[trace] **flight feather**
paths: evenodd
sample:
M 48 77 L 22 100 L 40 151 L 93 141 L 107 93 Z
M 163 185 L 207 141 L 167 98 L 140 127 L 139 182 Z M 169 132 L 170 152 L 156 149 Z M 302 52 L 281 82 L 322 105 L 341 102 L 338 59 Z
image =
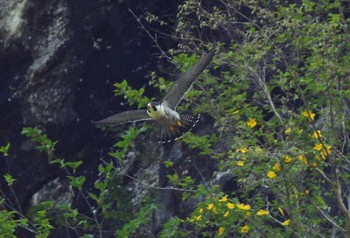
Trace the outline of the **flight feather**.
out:
M 122 112 L 106 118 L 99 121 L 94 122 L 95 124 L 100 125 L 104 125 L 111 126 L 129 122 L 141 121 L 148 120 L 152 120 L 147 113 L 147 111 L 145 110 L 129 110 L 131 111 Z
M 193 83 L 196 79 L 204 70 L 209 64 L 213 58 L 214 54 L 215 54 L 214 50 L 212 50 L 203 57 L 201 58 L 199 63 L 190 68 L 186 73 L 181 75 L 176 81 L 173 86 L 163 99 L 163 103 L 173 110 L 175 110 L 178 104 L 179 104 L 186 93 L 191 87 Z

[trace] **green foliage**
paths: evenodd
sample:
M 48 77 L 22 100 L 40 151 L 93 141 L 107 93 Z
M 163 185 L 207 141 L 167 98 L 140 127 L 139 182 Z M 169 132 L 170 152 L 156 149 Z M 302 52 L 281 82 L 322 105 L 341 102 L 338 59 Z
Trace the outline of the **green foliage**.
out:
M 192 236 L 209 237 L 268 237 L 272 236 L 285 237 L 350 235 L 350 213 L 343 201 L 342 191 L 349 187 L 349 130 L 348 81 L 350 56 L 347 52 L 350 47 L 348 29 L 350 21 L 341 13 L 350 9 L 342 2 L 322 1 L 317 3 L 309 0 L 291 4 L 284 1 L 275 1 L 272 7 L 269 3 L 243 0 L 233 5 L 227 0 L 207 6 L 202 5 L 197 1 L 187 0 L 179 8 L 176 36 L 188 39 L 185 45 L 179 45 L 187 49 L 203 41 L 201 31 L 211 35 L 232 35 L 231 45 L 213 60 L 215 70 L 220 68 L 220 76 L 216 78 L 207 74 L 201 75 L 206 80 L 199 80 L 187 95 L 191 100 L 184 100 L 178 109 L 209 113 L 215 120 L 215 135 L 195 136 L 189 133 L 183 137 L 183 141 L 204 156 L 208 156 L 218 162 L 216 174 L 231 173 L 241 189 L 224 195 L 214 186 L 204 189 L 198 186 L 195 197 L 200 197 L 202 201 L 188 218 L 183 220 L 171 220 L 172 226 L 166 226 L 161 233 L 170 233 L 181 237 L 179 230 L 184 226 Z M 182 186 L 182 179 L 177 173 L 168 176 L 171 183 Z M 177 59 L 179 63 L 185 63 L 187 56 L 183 55 Z M 264 188 L 268 191 L 268 196 L 260 191 Z M 242 209 L 242 204 L 251 207 L 246 210 Z M 234 208 L 227 208 L 228 203 L 233 204 Z
M 95 237 L 91 234 L 86 234 L 80 237 L 81 238 L 93 238 Z
M 38 146 L 36 146 L 36 149 L 42 151 L 49 152 L 53 152 L 54 150 L 55 145 L 59 142 L 50 140 L 47 136 L 41 129 L 28 127 L 24 127 L 22 130 L 21 134 L 22 134 L 32 139 L 30 140 L 34 142 L 41 144 Z
M 67 177 L 70 181 L 70 183 L 74 188 L 75 186 L 78 190 L 82 190 L 82 187 L 84 183 L 86 180 L 85 176 L 77 176 L 79 177 L 73 176 L 67 176 Z
M 173 62 L 176 64 L 181 66 L 180 71 L 180 72 L 184 73 L 188 71 L 192 66 L 198 63 L 198 57 L 194 54 L 193 54 L 190 56 L 189 57 L 188 55 L 183 53 L 173 57 Z
M 103 237 L 103 229 L 111 229 L 118 230 L 115 226 L 115 222 L 130 223 L 118 232 L 118 234 L 130 234 L 134 232 L 131 228 L 136 228 L 144 224 L 148 221 L 145 217 L 156 207 L 150 206 L 139 213 L 140 218 L 135 217 L 130 221 L 132 215 L 130 210 L 134 210 L 127 205 L 130 201 L 118 184 L 119 176 L 116 172 L 113 162 L 100 164 L 97 169 L 99 174 L 99 179 L 94 182 L 94 190 L 92 190 L 86 195 L 82 187 L 86 186 L 86 177 L 83 175 L 78 175 L 77 171 L 83 163 L 82 161 L 66 161 L 65 159 L 57 158 L 54 153 L 54 148 L 57 142 L 50 139 L 47 136 L 41 129 L 27 127 L 22 129 L 22 134 L 30 138 L 34 142 L 38 143 L 37 150 L 46 152 L 50 155 L 48 163 L 57 165 L 66 172 L 70 184 L 76 191 L 90 210 L 91 214 L 81 213 L 76 209 L 71 207 L 71 204 L 58 204 L 53 200 L 47 200 L 42 202 L 29 210 L 28 214 L 28 218 L 22 213 L 18 204 L 18 208 L 14 208 L 11 204 L 11 212 L 4 209 L 0 212 L 0 221 L 7 221 L 1 222 L 0 229 L 1 234 L 5 237 L 15 237 L 16 230 L 21 227 L 33 233 L 34 236 L 40 238 L 49 237 L 53 229 L 63 227 L 68 230 L 72 230 L 81 237 Z M 121 150 L 119 160 L 124 156 L 131 147 L 135 138 L 146 129 L 145 128 L 137 129 L 131 128 L 127 133 L 123 135 L 120 143 L 116 143 L 116 147 Z M 10 174 L 6 174 L 3 176 L 13 195 L 16 196 L 13 186 L 17 180 Z M 13 203 L 6 197 L 2 197 L 0 206 L 8 205 Z M 9 144 L 2 149 L 5 156 L 9 148 Z M 31 226 L 28 226 L 28 220 L 31 220 Z
M 53 227 L 50 223 L 49 219 L 47 216 L 47 211 L 45 210 L 40 210 L 42 211 L 38 211 L 34 220 L 35 221 L 35 225 L 38 233 L 34 236 L 37 238 L 44 238 L 49 237 L 50 232 L 53 228 Z
M 10 143 L 7 143 L 6 146 L 0 146 L 0 151 L 4 156 L 8 156 L 8 151 L 10 147 Z
M 5 173 L 4 178 L 8 186 L 12 186 L 16 180 L 17 179 L 14 179 L 10 174 L 6 174 Z
M 109 153 L 109 155 L 119 160 L 121 160 L 124 158 L 126 154 L 129 150 L 132 143 L 140 134 L 146 130 L 146 128 L 142 127 L 143 128 L 135 129 L 134 127 L 130 127 L 126 133 L 121 136 L 121 140 L 117 142 L 114 146 L 116 149 L 117 147 L 116 151 Z
M 0 233 L 2 237 L 7 237 L 11 238 L 11 237 L 15 238 L 16 236 L 15 234 L 18 227 L 27 228 L 29 222 L 27 218 L 23 217 L 20 213 L 13 209 L 9 210 L 4 208 L 6 200 L 2 197 L 0 197 L 0 205 L 1 209 L 0 214 Z M 12 186 L 14 181 L 15 181 L 12 177 L 12 176 L 8 174 L 4 176 L 6 181 L 8 184 L 8 186 Z
M 200 136 L 196 136 L 190 133 L 188 133 L 183 136 L 183 140 L 189 145 L 191 149 L 200 149 L 200 155 L 210 155 L 212 152 L 212 148 L 213 144 L 217 139 L 216 135 L 210 135 Z
M 110 209 L 111 209 L 112 204 L 113 203 L 108 200 L 109 192 L 108 194 L 108 189 L 111 184 L 111 178 L 113 173 L 112 168 L 113 170 L 113 164 L 112 162 L 105 165 L 107 166 L 100 165 L 98 168 L 100 175 L 103 179 L 99 180 L 100 181 L 95 181 L 94 186 L 98 191 L 99 192 L 95 194 L 90 192 L 88 193 L 89 197 L 95 201 L 98 205 L 101 210 L 102 214 L 104 214 Z
M 191 188 L 195 182 L 191 176 L 185 176 L 185 177 L 180 179 L 178 175 L 176 174 L 171 175 L 169 174 L 168 176 L 169 182 L 173 184 L 174 186 L 184 188 Z
M 150 85 L 151 85 L 156 88 L 162 93 L 165 93 L 169 91 L 174 82 L 172 81 L 166 81 L 164 77 L 160 77 L 155 73 L 157 72 L 152 72 L 151 74 L 151 78 Z
M 126 80 L 124 80 L 120 83 L 115 83 L 114 85 L 115 87 L 114 92 L 115 96 L 120 96 L 120 95 L 124 96 L 125 99 L 128 100 L 129 104 L 132 105 L 137 104 L 138 108 L 141 108 L 146 106 L 152 99 L 149 98 L 145 96 L 143 96 L 144 90 L 144 88 L 140 88 L 139 90 L 134 89 L 130 86 L 128 84 Z
M 82 165 L 83 162 L 81 161 L 76 161 L 72 162 L 68 161 L 67 163 L 64 159 L 55 159 L 49 162 L 52 164 L 59 164 L 61 168 L 67 169 L 69 169 L 67 168 L 72 169 L 72 173 L 75 174 L 76 172 L 76 171 L 80 165 Z
M 188 237 L 188 234 L 184 231 L 178 228 L 183 221 L 180 219 L 176 217 L 171 217 L 163 226 L 163 230 L 160 232 L 159 237 L 162 238 L 181 237 Z
M 15 232 L 18 225 L 18 221 L 15 218 L 16 212 L 14 211 L 1 210 L 0 215 L 0 233 L 1 233 L 3 237 L 16 238 Z
M 172 161 L 168 160 L 166 161 L 164 161 L 164 166 L 167 168 L 169 168 L 173 166 L 174 164 Z
M 138 228 L 142 225 L 145 224 L 150 221 L 152 216 L 151 215 L 153 211 L 157 208 L 155 205 L 151 204 L 149 205 L 141 208 L 139 212 L 135 214 L 135 218 L 131 220 L 122 227 L 122 229 L 116 231 L 116 237 L 125 238 L 129 237 L 134 233 L 135 233 Z

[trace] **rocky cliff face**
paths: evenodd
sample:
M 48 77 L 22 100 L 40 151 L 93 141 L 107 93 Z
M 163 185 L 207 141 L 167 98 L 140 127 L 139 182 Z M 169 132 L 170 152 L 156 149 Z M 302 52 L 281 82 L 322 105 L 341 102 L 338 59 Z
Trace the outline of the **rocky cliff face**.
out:
M 34 150 L 34 144 L 20 136 L 21 127 L 34 126 L 44 129 L 52 139 L 60 141 L 55 153 L 70 161 L 82 160 L 84 164 L 80 172 L 88 177 L 88 183 L 92 184 L 96 177 L 95 171 L 99 162 L 97 158 L 102 154 L 106 154 L 113 141 L 111 134 L 104 136 L 102 132 L 94 127 L 90 122 L 126 109 L 120 99 L 113 97 L 112 84 L 127 79 L 131 85 L 139 88 L 147 85 L 148 80 L 145 76 L 151 70 L 157 70 L 159 63 L 153 55 L 157 52 L 148 36 L 141 30 L 136 20 L 128 10 L 132 9 L 137 16 L 147 11 L 170 13 L 176 11 L 176 1 L 109 1 L 81 0 L 75 1 L 53 0 L 18 0 L 8 1 L 2 0 L 0 4 L 0 71 L 1 75 L 0 86 L 0 98 L 1 116 L 0 131 L 1 135 L 0 144 L 11 143 L 10 157 L 0 162 L 0 174 L 11 173 L 17 180 L 14 188 L 21 210 L 26 211 L 28 207 L 39 202 L 41 198 L 50 197 L 74 202 L 72 190 L 64 179 L 66 173 L 49 164 L 44 154 L 40 154 Z M 144 135 L 138 141 L 139 145 L 129 157 L 125 170 L 136 178 L 142 180 L 147 177 L 145 183 L 160 186 L 167 186 L 166 170 L 159 162 L 167 159 L 174 161 L 178 167 L 187 173 L 194 173 L 187 168 L 189 164 L 198 163 L 191 160 L 192 154 L 178 142 L 164 147 L 149 141 L 149 136 Z M 163 208 L 156 212 L 151 232 L 155 232 L 164 221 L 171 215 L 178 212 L 176 204 L 180 199 L 173 190 L 162 190 L 156 196 Z M 126 180 L 126 186 L 136 204 L 150 189 L 138 182 Z M 175 45 L 169 40 L 159 41 L 166 48 Z M 140 153 L 151 160 L 139 160 Z M 7 197 L 13 199 L 12 194 L 5 189 Z M 197 167 L 209 166 L 202 161 Z M 29 234 L 21 233 L 22 238 Z

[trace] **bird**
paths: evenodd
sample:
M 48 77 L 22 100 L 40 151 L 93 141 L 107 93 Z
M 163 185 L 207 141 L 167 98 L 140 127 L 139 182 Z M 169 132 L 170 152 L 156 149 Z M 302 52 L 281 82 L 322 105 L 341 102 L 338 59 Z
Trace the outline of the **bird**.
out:
M 145 121 L 151 120 L 155 121 L 161 126 L 161 130 L 159 143 L 167 143 L 181 136 L 192 129 L 196 125 L 200 118 L 200 114 L 196 115 L 180 115 L 176 110 L 176 108 L 186 94 L 190 89 L 195 81 L 201 73 L 205 70 L 212 60 L 215 54 L 215 50 L 211 50 L 200 59 L 199 63 L 193 66 L 185 73 L 179 76 L 172 87 L 167 94 L 166 94 L 161 102 L 149 102 L 147 105 L 147 109 L 131 110 L 119 113 L 98 121 L 93 124 L 105 126 L 113 126 L 130 122 Z

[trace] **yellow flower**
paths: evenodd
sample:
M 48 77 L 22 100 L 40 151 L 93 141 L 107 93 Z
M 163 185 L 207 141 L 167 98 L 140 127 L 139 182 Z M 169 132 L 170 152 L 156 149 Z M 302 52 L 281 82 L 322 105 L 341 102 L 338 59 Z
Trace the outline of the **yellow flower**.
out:
M 285 133 L 286 135 L 290 135 L 292 131 L 290 127 L 289 128 L 285 130 Z
M 240 227 L 240 232 L 244 234 L 248 233 L 250 228 L 248 227 L 250 226 L 247 225 Z
M 315 144 L 314 149 L 314 150 L 319 151 L 321 151 L 323 149 L 323 145 L 321 143 L 319 144 Z
M 244 161 L 240 160 L 238 162 L 237 160 L 237 165 L 241 167 L 245 166 L 244 165 Z
M 228 196 L 225 196 L 223 197 L 218 201 L 222 202 L 226 202 L 228 200 L 227 197 Z
M 220 227 L 218 231 L 218 234 L 221 235 L 223 234 L 225 230 L 224 227 Z
M 308 161 L 306 157 L 303 155 L 298 155 L 297 158 L 298 161 L 304 161 L 302 162 L 306 165 L 308 165 Z
M 261 209 L 257 212 L 257 214 L 255 215 L 261 216 L 265 215 L 269 215 L 269 212 L 267 210 Z
M 320 152 L 321 153 L 321 157 L 324 159 L 326 159 L 328 155 L 332 152 L 331 150 L 331 146 L 327 145 L 324 146 L 327 147 Z
M 245 147 L 240 148 L 236 149 L 236 152 L 247 153 L 248 151 L 249 150 Z
M 234 204 L 230 202 L 228 202 L 227 205 L 228 209 L 233 209 L 234 208 Z
M 290 223 L 290 219 L 288 219 L 286 220 L 280 224 L 284 225 L 282 226 L 288 226 Z
M 298 155 L 297 158 L 298 161 L 303 161 L 304 160 L 304 156 L 302 155 Z
M 318 139 L 318 138 L 322 137 L 321 131 L 319 130 L 315 131 L 312 135 L 312 138 Z
M 274 167 L 273 165 L 273 170 L 277 171 L 281 171 L 281 167 L 279 163 L 275 163 Z
M 310 121 L 313 121 L 316 115 L 316 114 L 310 111 L 306 110 L 304 112 L 303 110 L 303 115 L 308 118 L 309 118 Z
M 284 216 L 284 212 L 282 208 L 279 207 L 278 209 L 282 215 L 283 216 Z
M 271 179 L 275 178 L 277 176 L 275 172 L 274 171 L 270 171 L 267 173 L 267 177 Z
M 229 216 L 229 211 L 226 211 L 224 215 L 223 215 L 225 218 Z
M 200 208 L 199 211 L 199 213 L 203 213 L 204 209 L 203 211 L 203 208 Z
M 250 119 L 247 124 L 250 128 L 254 128 L 257 124 L 256 119 L 254 118 L 252 119 Z
M 200 221 L 202 219 L 202 215 L 198 215 L 200 216 L 197 216 L 195 220 L 198 221 Z
M 238 204 L 237 203 L 237 208 L 242 210 L 246 210 L 246 211 L 251 209 L 251 206 L 248 204 L 246 205 L 242 203 Z
M 292 159 L 290 156 L 286 155 L 282 157 L 284 157 L 284 161 L 285 163 L 289 163 L 293 160 Z
M 303 155 L 298 155 L 297 160 L 305 162 L 303 163 L 307 165 L 308 163 L 307 158 Z
M 208 210 L 212 210 L 214 206 L 214 205 L 215 204 L 212 203 L 208 204 L 207 208 Z

